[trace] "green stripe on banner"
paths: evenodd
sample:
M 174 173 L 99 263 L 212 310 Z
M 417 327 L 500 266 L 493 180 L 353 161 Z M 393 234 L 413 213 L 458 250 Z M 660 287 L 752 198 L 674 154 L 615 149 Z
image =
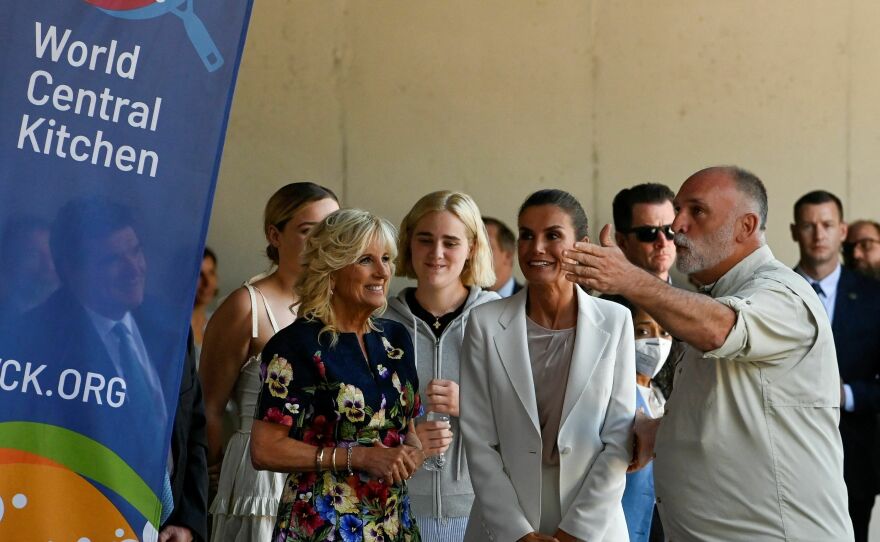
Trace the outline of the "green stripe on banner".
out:
M 101 484 L 114 491 L 129 503 L 154 525 L 158 527 L 161 509 L 161 504 L 157 496 L 137 473 L 111 449 L 94 440 L 63 427 L 33 422 L 0 422 L 0 440 L 4 447 L 31 453 L 56 462 L 85 477 Z

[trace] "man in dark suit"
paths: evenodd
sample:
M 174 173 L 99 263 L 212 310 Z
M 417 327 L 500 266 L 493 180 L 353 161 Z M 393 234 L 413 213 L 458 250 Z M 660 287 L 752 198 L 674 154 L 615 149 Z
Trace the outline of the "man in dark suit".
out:
M 169 325 L 166 312 L 152 302 L 145 302 L 146 259 L 128 209 L 102 198 L 84 198 L 70 201 L 61 208 L 51 227 L 50 247 L 61 287 L 45 301 L 23 317 L 23 350 L 32 360 L 51 364 L 52 369 L 76 368 L 80 373 L 95 372 L 107 382 L 114 378 L 122 379 L 119 405 L 115 396 L 106 398 L 107 414 L 139 412 L 154 412 L 153 419 L 164 423 L 174 404 L 173 397 L 164 397 L 163 389 L 177 374 L 167 369 L 187 336 Z M 84 396 L 83 402 L 95 401 L 102 404 L 99 398 Z
M 513 272 L 513 264 L 516 251 L 516 236 L 505 224 L 496 218 L 483 216 L 483 221 L 486 227 L 493 258 L 493 264 L 496 276 L 496 283 L 488 289 L 497 293 L 503 298 L 515 294 L 522 288 L 522 284 L 516 281 Z
M 171 479 L 174 504 L 173 510 L 160 531 L 159 542 L 188 542 L 193 540 L 203 542 L 207 540 L 207 478 L 205 418 L 200 382 L 197 375 L 192 338 L 190 334 L 183 371 L 171 442 L 171 452 L 175 467 Z
M 51 297 L 23 317 L 15 350 L 22 359 L 45 365 L 43 383 L 58 382 L 57 393 L 47 390 L 42 398 L 47 407 L 30 416 L 44 422 L 64 426 L 101 442 L 114 443 L 113 450 L 137 472 L 149 476 L 144 480 L 151 488 L 160 487 L 162 541 L 190 541 L 195 536 L 206 537 L 206 483 L 204 418 L 192 354 L 185 361 L 179 396 L 164 393 L 176 380 L 179 354 L 186 338 L 186 329 L 180 330 L 168 323 L 168 311 L 145 299 L 146 259 L 128 210 L 101 197 L 72 200 L 61 208 L 51 227 L 50 247 L 61 286 Z M 177 400 L 171 447 L 166 459 L 153 450 L 159 450 Z M 120 427 L 137 427 L 120 440 Z
M 643 183 L 622 190 L 615 196 L 612 205 L 616 243 L 630 262 L 656 276 L 661 280 L 671 283 L 669 273 L 675 261 L 676 249 L 672 235 L 671 225 L 675 217 L 672 201 L 675 195 L 670 188 L 662 184 L 654 183 Z
M 671 225 L 675 217 L 672 201 L 675 195 L 669 187 L 658 183 L 643 183 L 622 190 L 616 194 L 612 204 L 616 243 L 630 262 L 666 282 L 671 283 L 669 272 L 675 262 L 676 248 L 672 238 Z M 649 465 L 640 471 L 627 474 L 627 489 L 624 495 L 624 508 L 631 539 L 658 541 L 664 540 L 662 524 L 656 509 L 651 508 L 654 498 L 653 465 Z M 656 375 L 650 375 L 665 397 L 671 395 L 675 361 L 682 347 L 675 343 L 663 367 Z M 623 304 L 632 310 L 634 306 L 621 296 L 603 296 L 603 298 Z M 637 404 L 637 409 L 645 409 L 644 405 Z M 644 504 L 647 496 L 649 507 Z
M 612 206 L 616 243 L 630 262 L 654 275 L 659 279 L 672 284 L 669 272 L 675 262 L 676 252 L 671 225 L 675 217 L 675 213 L 672 202 L 674 194 L 670 188 L 665 185 L 657 183 L 643 183 L 621 190 L 615 197 Z M 674 363 L 666 363 L 653 380 L 667 398 L 671 395 L 674 369 Z M 669 357 L 670 362 L 676 360 L 681 348 L 676 342 Z M 604 298 L 619 302 L 619 296 L 602 296 Z
M 801 197 L 794 205 L 794 222 L 791 226 L 792 237 L 799 245 L 800 259 L 796 269 L 814 288 L 831 321 L 841 381 L 841 418 L 839 426 L 844 450 L 844 475 L 849 497 L 849 512 L 852 519 L 857 542 L 867 541 L 869 522 L 876 495 L 880 490 L 872 456 L 875 449 L 876 429 L 876 415 L 880 410 L 880 328 L 880 283 L 840 265 L 841 245 L 847 234 L 847 225 L 843 220 L 842 204 L 835 195 L 825 191 L 813 191 Z

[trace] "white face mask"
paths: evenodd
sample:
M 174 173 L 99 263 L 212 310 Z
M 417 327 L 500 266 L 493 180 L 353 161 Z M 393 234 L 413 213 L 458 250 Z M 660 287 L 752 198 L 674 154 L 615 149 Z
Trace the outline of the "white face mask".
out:
M 635 340 L 636 364 L 636 369 L 638 373 L 646 375 L 652 378 L 658 373 L 663 366 L 671 350 L 672 342 L 670 339 L 652 338 L 646 338 Z

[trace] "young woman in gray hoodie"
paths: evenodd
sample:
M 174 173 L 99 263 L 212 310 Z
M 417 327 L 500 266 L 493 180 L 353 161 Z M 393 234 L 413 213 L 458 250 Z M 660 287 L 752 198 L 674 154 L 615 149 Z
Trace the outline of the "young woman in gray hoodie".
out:
M 425 410 L 447 415 L 450 421 L 424 421 L 416 428 L 428 456 L 444 453 L 444 465 L 437 470 L 420 469 L 408 483 L 412 509 L 424 542 L 457 542 L 463 539 L 474 495 L 469 476 L 459 429 L 458 386 L 461 348 L 467 319 L 472 307 L 500 298 L 496 293 L 481 290 L 494 283 L 491 254 L 486 232 L 478 207 L 471 197 L 459 192 L 441 191 L 426 195 L 417 202 L 401 223 L 400 230 L 396 274 L 417 280 L 417 287 L 403 289 L 396 298 L 391 299 L 385 317 L 403 323 L 410 331 L 414 342 L 421 395 Z

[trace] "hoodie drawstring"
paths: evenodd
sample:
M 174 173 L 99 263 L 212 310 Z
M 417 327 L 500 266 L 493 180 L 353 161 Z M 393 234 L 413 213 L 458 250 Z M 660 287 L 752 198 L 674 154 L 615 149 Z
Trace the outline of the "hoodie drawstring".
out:
M 455 464 L 455 469 L 454 480 L 459 481 L 462 475 L 462 458 L 464 454 L 463 449 L 463 440 L 460 434 L 456 443 L 455 456 L 456 463 Z M 465 327 L 466 329 L 469 314 L 464 314 L 462 317 L 462 321 L 460 327 L 460 335 L 461 333 L 460 343 L 463 347 L 465 336 Z M 460 433 L 460 425 L 459 423 L 458 428 Z M 459 364 L 461 364 L 461 360 L 459 358 Z M 461 402 L 459 397 L 459 403 Z
M 412 334 L 414 350 L 414 366 L 418 369 L 418 339 L 417 318 L 414 313 L 410 312 L 412 319 Z M 422 405 L 424 405 L 424 398 L 422 398 Z M 414 413 L 417 415 L 420 413 Z

